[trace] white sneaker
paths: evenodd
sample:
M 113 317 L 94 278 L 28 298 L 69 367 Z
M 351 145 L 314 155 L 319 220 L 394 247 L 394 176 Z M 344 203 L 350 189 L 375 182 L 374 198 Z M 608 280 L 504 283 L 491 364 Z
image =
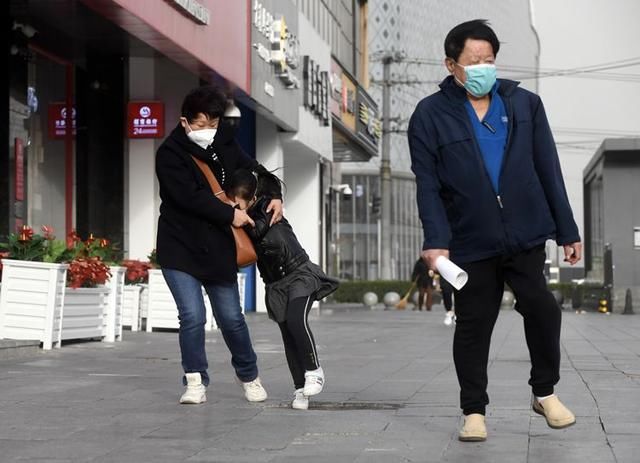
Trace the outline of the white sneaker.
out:
M 453 324 L 454 318 L 454 312 L 452 311 L 447 311 L 445 316 L 444 323 L 446 326 L 450 326 Z
M 243 388 L 245 394 L 245 398 L 250 402 L 261 402 L 267 399 L 267 393 L 261 383 L 259 377 L 249 382 L 244 382 L 240 381 Z
M 302 410 L 307 410 L 309 405 L 309 401 L 308 397 L 304 395 L 304 389 L 300 388 L 295 390 L 294 394 L 294 398 L 291 405 L 293 409 Z
M 305 383 L 303 391 L 305 396 L 307 397 L 319 394 L 323 389 L 324 383 L 325 381 L 323 369 L 320 366 L 318 369 L 305 372 Z
M 201 374 L 197 372 L 195 373 L 186 373 L 185 375 L 187 383 L 186 389 L 180 399 L 180 404 L 198 404 L 206 402 L 206 387 L 202 383 Z

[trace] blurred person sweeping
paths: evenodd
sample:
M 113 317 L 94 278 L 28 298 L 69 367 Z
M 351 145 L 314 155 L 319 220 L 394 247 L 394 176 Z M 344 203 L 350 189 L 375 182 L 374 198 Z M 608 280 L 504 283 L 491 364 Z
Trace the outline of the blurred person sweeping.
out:
M 417 287 L 418 291 L 418 302 L 413 310 L 423 311 L 423 306 L 426 306 L 426 310 L 431 311 L 433 304 L 434 278 L 435 274 L 433 270 L 429 269 L 423 259 L 419 258 L 416 262 L 412 274 L 412 279 Z
M 451 326 L 455 320 L 455 314 L 453 306 L 453 296 L 454 288 L 446 279 L 439 275 L 436 275 L 443 302 L 444 307 L 446 312 L 445 315 L 444 324 L 447 326 Z

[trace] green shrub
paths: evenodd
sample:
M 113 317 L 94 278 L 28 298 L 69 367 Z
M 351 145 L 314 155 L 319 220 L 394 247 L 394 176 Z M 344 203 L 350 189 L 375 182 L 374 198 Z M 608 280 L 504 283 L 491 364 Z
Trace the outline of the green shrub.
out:
M 607 291 L 602 282 L 592 281 L 587 281 L 582 284 L 578 284 L 571 282 L 553 283 L 547 284 L 550 291 L 560 291 L 566 304 L 569 301 L 573 309 L 582 309 L 597 310 L 599 305 L 599 300 L 607 298 Z
M 370 281 L 342 281 L 338 289 L 332 296 L 333 301 L 341 303 L 361 303 L 366 292 L 375 292 L 380 302 L 386 293 L 392 291 L 398 293 L 402 298 L 411 285 L 410 281 L 384 280 L 374 280 Z M 562 283 L 552 283 L 548 285 L 549 290 L 559 290 L 566 301 L 571 300 L 575 297 L 579 298 L 581 304 L 583 299 L 595 299 L 599 297 L 602 292 L 602 283 L 587 282 L 582 285 L 576 285 L 570 282 L 564 282 Z M 439 299 L 439 293 L 434 291 L 434 302 L 437 303 Z
M 412 284 L 408 281 L 398 281 L 392 280 L 388 281 L 382 280 L 376 280 L 374 281 L 343 281 L 337 290 L 333 295 L 334 302 L 342 302 L 361 303 L 363 299 L 364 294 L 368 292 L 375 292 L 380 302 L 385 294 L 392 291 L 398 293 L 402 298 Z
M 567 300 L 571 299 L 573 294 L 574 289 L 574 284 L 570 282 L 564 282 L 560 283 L 549 283 L 548 288 L 551 292 L 556 290 L 560 291 L 566 301 Z

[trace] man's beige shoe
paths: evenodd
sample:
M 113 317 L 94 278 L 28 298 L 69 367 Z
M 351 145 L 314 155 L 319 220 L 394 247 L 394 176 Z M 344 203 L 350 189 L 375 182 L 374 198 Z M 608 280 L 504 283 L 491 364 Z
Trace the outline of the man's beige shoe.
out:
M 548 426 L 554 429 L 561 429 L 573 425 L 576 421 L 575 415 L 559 401 L 556 395 L 553 395 L 540 402 L 534 397 L 532 401 L 532 407 L 533 411 L 545 417 Z
M 487 434 L 484 415 L 476 413 L 465 416 L 465 422 L 459 433 L 459 440 L 465 442 L 481 442 L 486 440 Z

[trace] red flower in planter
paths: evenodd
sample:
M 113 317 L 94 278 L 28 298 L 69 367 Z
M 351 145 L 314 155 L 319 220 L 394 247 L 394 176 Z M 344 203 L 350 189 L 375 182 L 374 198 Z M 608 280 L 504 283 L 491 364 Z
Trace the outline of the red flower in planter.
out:
M 94 233 L 90 233 L 89 236 L 85 242 L 85 244 L 88 248 L 96 239 L 93 234 Z
M 43 235 L 35 234 L 31 227 L 24 225 L 15 233 L 10 234 L 6 243 L 0 243 L 0 249 L 7 251 L 11 259 L 29 261 L 53 263 L 63 262 L 69 259 L 73 253 L 67 249 L 64 242 L 55 239 L 52 228 L 47 226 L 42 226 Z
M 89 257 L 85 258 L 78 258 L 71 261 L 68 268 L 67 273 L 68 286 L 75 288 L 85 287 L 90 288 L 105 284 L 111 275 L 108 266 L 101 261 L 98 257 Z
M 33 238 L 34 233 L 32 228 L 26 225 L 23 225 L 20 231 L 18 241 L 22 243 L 29 241 Z
M 77 243 L 82 241 L 80 237 L 77 233 L 75 229 L 73 229 L 68 233 L 67 238 L 67 247 L 69 248 L 75 248 Z
M 72 230 L 67 236 L 67 244 L 68 248 L 73 250 L 75 257 L 80 258 L 97 257 L 104 262 L 109 264 L 113 264 L 120 261 L 121 257 L 120 249 L 108 239 L 96 237 L 93 233 L 90 233 L 88 238 L 83 241 L 76 231 Z
M 125 284 L 131 284 L 148 283 L 149 276 L 148 271 L 151 267 L 149 263 L 136 260 L 122 260 L 122 266 L 126 267 L 125 280 Z
M 46 240 L 51 240 L 55 239 L 54 231 L 53 227 L 52 227 L 44 225 L 42 227 L 43 235 Z

